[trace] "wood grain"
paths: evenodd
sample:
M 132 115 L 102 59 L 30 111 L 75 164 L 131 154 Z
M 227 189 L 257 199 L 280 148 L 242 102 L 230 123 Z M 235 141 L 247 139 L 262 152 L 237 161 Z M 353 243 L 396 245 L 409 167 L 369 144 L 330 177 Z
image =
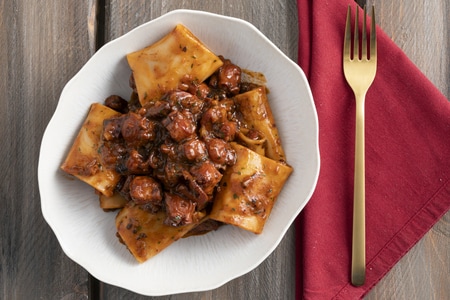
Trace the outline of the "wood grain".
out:
M 87 17 L 91 7 L 88 2 L 70 4 L 57 1 L 0 1 L 1 48 L 0 63 L 2 75 L 0 80 L 1 100 L 1 109 L 0 128 L 2 144 L 0 158 L 1 181 L 0 238 L 1 251 L 0 262 L 1 299 L 32 299 L 77 298 L 87 294 L 87 273 L 80 267 L 64 255 L 54 235 L 42 217 L 37 178 L 37 167 L 40 144 L 43 132 L 55 108 L 62 89 L 65 84 L 90 57 L 94 49 L 89 48 L 89 44 Z
M 3 144 L 0 148 L 0 221 L 0 299 L 226 299 L 294 299 L 295 287 L 295 231 L 291 228 L 273 254 L 253 271 L 211 291 L 161 297 L 145 297 L 120 288 L 98 282 L 83 269 L 64 254 L 53 233 L 42 217 L 37 178 L 37 170 L 40 144 L 45 128 L 55 109 L 61 92 L 66 83 L 100 46 L 141 24 L 174 9 L 181 8 L 198 9 L 240 18 L 251 22 L 293 60 L 297 59 L 297 13 L 296 0 L 259 1 L 221 0 L 164 0 L 156 1 L 134 0 L 37 1 L 15 0 L 0 0 L 0 73 L 1 108 L 0 135 Z M 450 3 L 446 0 L 421 1 L 417 0 L 368 0 L 357 3 L 370 5 L 375 4 L 378 23 L 435 85 L 449 98 L 450 94 L 450 48 L 449 29 Z M 382 280 L 365 299 L 450 299 L 450 293 L 450 213 L 447 213 L 430 231 Z

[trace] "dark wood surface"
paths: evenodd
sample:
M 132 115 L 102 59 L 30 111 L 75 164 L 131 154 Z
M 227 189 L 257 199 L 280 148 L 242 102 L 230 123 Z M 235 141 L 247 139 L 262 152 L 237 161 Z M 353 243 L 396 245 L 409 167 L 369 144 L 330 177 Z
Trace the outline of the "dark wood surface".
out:
M 285 53 L 295 61 L 297 54 L 297 11 L 296 0 L 265 1 L 255 0 L 188 1 L 176 0 L 145 1 L 123 0 L 50 1 L 0 0 L 0 92 L 0 129 L 2 145 L 0 149 L 1 186 L 0 191 L 0 299 L 147 299 L 153 297 L 144 297 L 120 288 L 104 284 L 91 278 L 87 272 L 64 254 L 53 233 L 42 217 L 37 179 L 37 165 L 42 134 L 53 113 L 64 85 L 100 46 L 139 25 L 176 8 L 192 8 L 242 18 L 254 24 Z M 450 90 L 450 3 L 446 0 L 423 1 L 419 0 L 375 0 L 358 2 L 376 5 L 377 22 L 406 53 L 437 87 L 449 98 Z M 450 299 L 450 213 L 447 213 L 430 231 L 386 276 L 368 295 L 365 299 Z M 153 298 L 158 299 L 294 299 L 295 277 L 294 231 L 292 227 L 273 254 L 253 271 L 212 291 Z

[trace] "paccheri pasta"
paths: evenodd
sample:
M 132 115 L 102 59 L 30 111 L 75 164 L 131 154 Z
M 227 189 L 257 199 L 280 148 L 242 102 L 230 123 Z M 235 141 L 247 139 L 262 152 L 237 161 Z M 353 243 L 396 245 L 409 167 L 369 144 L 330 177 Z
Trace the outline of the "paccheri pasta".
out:
M 99 195 L 100 207 L 107 211 L 120 209 L 116 219 L 117 235 L 139 263 L 146 261 L 180 238 L 206 233 L 225 224 L 230 224 L 258 234 L 262 232 L 264 225 L 283 186 L 293 170 L 287 163 L 267 97 L 264 76 L 259 73 L 246 72 L 226 58 L 217 56 L 185 27 L 179 24 L 167 35 L 155 44 L 127 55 L 127 60 L 131 69 L 130 84 L 133 91 L 128 101 L 115 94 L 105 99 L 104 104 L 93 104 L 61 168 L 66 172 L 91 185 Z M 247 80 L 256 74 L 256 81 Z

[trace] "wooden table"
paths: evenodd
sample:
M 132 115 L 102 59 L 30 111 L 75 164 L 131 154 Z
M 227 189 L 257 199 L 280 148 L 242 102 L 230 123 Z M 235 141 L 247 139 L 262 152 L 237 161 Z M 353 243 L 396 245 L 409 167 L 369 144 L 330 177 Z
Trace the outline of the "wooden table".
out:
M 285 53 L 295 61 L 297 54 L 297 13 L 296 0 L 263 1 L 257 0 L 188 1 L 174 0 L 147 1 L 121 0 L 51 1 L 1 0 L 0 5 L 0 38 L 2 42 L 0 56 L 0 105 L 2 114 L 0 130 L 2 143 L 0 159 L 1 180 L 0 233 L 0 299 L 142 299 L 146 298 L 123 289 L 97 282 L 81 267 L 72 261 L 64 254 L 53 233 L 42 217 L 37 179 L 37 165 L 42 134 L 55 109 L 62 89 L 66 83 L 101 45 L 141 24 L 176 8 L 192 8 L 242 18 L 254 24 Z M 423 1 L 419 0 L 373 0 L 358 3 L 375 4 L 379 24 L 446 96 L 450 97 L 450 3 L 446 0 Z M 368 295 L 366 299 L 450 299 L 449 269 L 450 263 L 450 212 L 430 230 L 430 231 L 387 275 Z M 292 227 L 273 254 L 255 270 L 215 290 L 199 293 L 162 297 L 159 299 L 294 299 L 295 277 L 294 231 Z

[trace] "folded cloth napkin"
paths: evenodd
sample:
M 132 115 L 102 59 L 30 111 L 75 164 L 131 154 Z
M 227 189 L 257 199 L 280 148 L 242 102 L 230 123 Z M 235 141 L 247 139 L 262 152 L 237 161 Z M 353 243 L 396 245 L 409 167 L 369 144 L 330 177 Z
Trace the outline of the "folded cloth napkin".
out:
M 376 77 L 366 96 L 366 212 L 366 283 L 360 287 L 355 287 L 350 284 L 355 114 L 354 96 L 344 77 L 342 69 L 342 52 L 345 20 L 348 4 L 355 10 L 356 2 L 349 0 L 298 0 L 299 38 L 299 64 L 305 72 L 311 87 L 319 119 L 319 143 L 321 155 L 321 168 L 317 186 L 312 198 L 296 221 L 297 247 L 297 299 L 354 299 L 363 297 L 431 227 L 450 208 L 450 102 L 430 82 L 380 28 L 377 28 L 378 44 L 378 67 Z

